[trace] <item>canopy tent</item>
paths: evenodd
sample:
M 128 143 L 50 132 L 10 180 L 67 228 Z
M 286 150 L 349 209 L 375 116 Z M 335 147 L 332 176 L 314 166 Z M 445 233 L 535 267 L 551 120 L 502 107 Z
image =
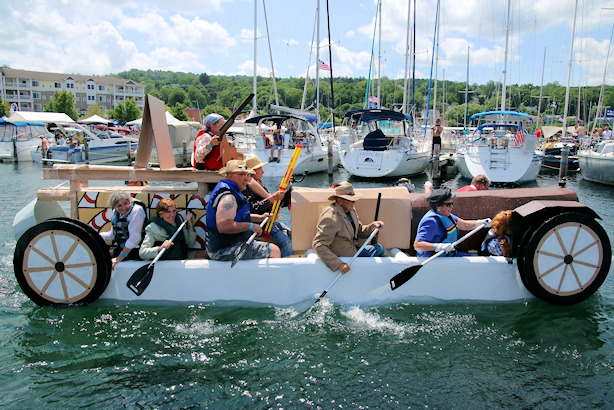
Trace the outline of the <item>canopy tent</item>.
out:
M 166 119 L 167 123 L 177 122 L 181 122 L 179 120 L 167 111 L 165 112 L 166 116 Z M 136 125 L 141 126 L 142 124 L 142 118 L 140 118 L 126 123 L 127 126 Z
M 78 123 L 85 124 L 108 124 L 113 122 L 112 120 L 108 120 L 99 116 L 96 114 L 87 118 L 81 119 L 78 120 Z
M 43 112 L 16 111 L 9 117 L 8 122 L 31 122 L 42 123 L 49 124 L 47 123 L 64 124 L 74 124 L 75 122 L 66 113 Z
M 545 139 L 549 139 L 553 137 L 559 132 L 562 137 L 563 127 L 559 126 L 541 126 L 542 134 Z M 571 136 L 572 136 L 576 134 L 575 127 L 573 126 L 568 126 L 567 129 L 567 134 Z

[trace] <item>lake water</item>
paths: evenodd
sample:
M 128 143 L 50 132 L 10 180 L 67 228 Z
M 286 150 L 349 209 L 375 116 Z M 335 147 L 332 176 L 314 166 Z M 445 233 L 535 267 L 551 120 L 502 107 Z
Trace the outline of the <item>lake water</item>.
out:
M 558 308 L 536 300 L 518 303 L 401 304 L 368 308 L 337 305 L 326 299 L 307 315 L 295 316 L 293 310 L 270 307 L 234 308 L 205 304 L 183 305 L 140 305 L 104 303 L 69 308 L 37 307 L 22 293 L 14 277 L 12 261 L 16 241 L 11 233 L 14 214 L 31 200 L 39 187 L 58 185 L 58 181 L 41 181 L 40 166 L 33 164 L 0 164 L 5 187 L 1 190 L 0 309 L 0 408 L 136 408 L 293 408 L 420 407 L 443 408 L 611 408 L 614 389 L 614 274 L 608 278 L 598 293 L 579 305 Z M 614 238 L 614 189 L 582 180 L 580 175 L 571 175 L 568 186 L 603 218 L 602 223 L 610 238 Z M 326 174 L 309 176 L 301 186 L 322 187 L 349 178 L 341 168 L 331 179 Z M 556 173 L 543 173 L 533 186 L 553 186 L 558 180 Z M 393 181 L 350 180 L 357 187 L 391 185 Z M 452 189 L 467 183 L 458 177 L 444 184 Z M 423 191 L 424 176 L 412 178 L 419 191 Z M 271 189 L 280 181 L 267 180 Z

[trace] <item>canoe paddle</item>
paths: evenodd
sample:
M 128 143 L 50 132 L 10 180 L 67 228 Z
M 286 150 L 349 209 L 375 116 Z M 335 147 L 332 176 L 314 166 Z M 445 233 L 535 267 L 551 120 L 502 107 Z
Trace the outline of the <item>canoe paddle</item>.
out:
M 390 285 L 392 290 L 394 290 L 402 285 L 409 280 L 425 265 L 434 259 L 446 252 L 442 250 L 432 256 L 423 262 L 421 264 L 409 267 L 400 272 L 392 278 L 390 280 Z M 453 243 L 455 247 L 466 239 L 482 229 L 485 224 L 481 224 L 475 228 L 459 239 Z
M 358 250 L 352 257 L 348 263 L 349 266 L 355 259 L 376 235 L 380 228 L 380 226 L 377 226 L 367 239 Z M 310 310 L 314 306 L 324 297 L 337 281 L 343 273 L 341 271 L 333 281 L 320 295 L 315 301 L 312 306 L 307 310 Z
M 140 296 L 146 289 L 150 283 L 153 275 L 155 264 L 165 252 L 167 248 L 163 248 L 156 256 L 150 264 L 141 266 L 130 278 L 127 283 L 128 288 L 138 296 Z M 169 240 L 172 242 L 188 221 L 186 218 Z
M 254 232 L 250 235 L 249 239 L 238 248 L 234 251 L 233 258 L 231 264 L 231 269 L 235 265 L 242 255 L 246 249 L 249 244 L 253 241 L 257 234 L 258 233 Z M 264 226 L 270 217 L 266 217 L 260 224 L 261 227 L 265 227 Z

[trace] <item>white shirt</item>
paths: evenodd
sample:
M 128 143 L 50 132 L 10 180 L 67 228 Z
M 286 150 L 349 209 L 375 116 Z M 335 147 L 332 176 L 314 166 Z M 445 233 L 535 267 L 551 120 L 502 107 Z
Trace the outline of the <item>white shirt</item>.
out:
M 145 219 L 145 212 L 141 206 L 134 207 L 134 203 L 132 210 L 127 218 L 128 224 L 129 237 L 124 246 L 129 249 L 133 249 L 139 247 L 142 239 L 142 229 Z M 114 238 L 114 231 L 111 227 L 109 231 L 99 233 L 105 242 L 111 242 Z

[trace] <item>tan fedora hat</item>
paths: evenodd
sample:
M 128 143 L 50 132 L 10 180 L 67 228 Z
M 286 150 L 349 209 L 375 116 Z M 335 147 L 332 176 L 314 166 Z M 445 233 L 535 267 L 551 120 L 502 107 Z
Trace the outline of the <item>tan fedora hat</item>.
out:
M 245 162 L 246 167 L 249 169 L 255 170 L 262 167 L 268 163 L 269 162 L 264 162 L 263 164 L 259 158 L 259 157 L 254 155 L 246 159 Z
M 351 201 L 356 201 L 362 197 L 362 195 L 355 192 L 352 186 L 349 182 L 344 181 L 339 185 L 335 187 L 335 194 L 329 197 L 328 200 L 334 200 L 338 197 Z
M 217 172 L 222 175 L 226 175 L 230 173 L 254 174 L 254 171 L 250 169 L 246 166 L 245 161 L 239 160 L 229 160 L 224 168 L 222 168 Z

